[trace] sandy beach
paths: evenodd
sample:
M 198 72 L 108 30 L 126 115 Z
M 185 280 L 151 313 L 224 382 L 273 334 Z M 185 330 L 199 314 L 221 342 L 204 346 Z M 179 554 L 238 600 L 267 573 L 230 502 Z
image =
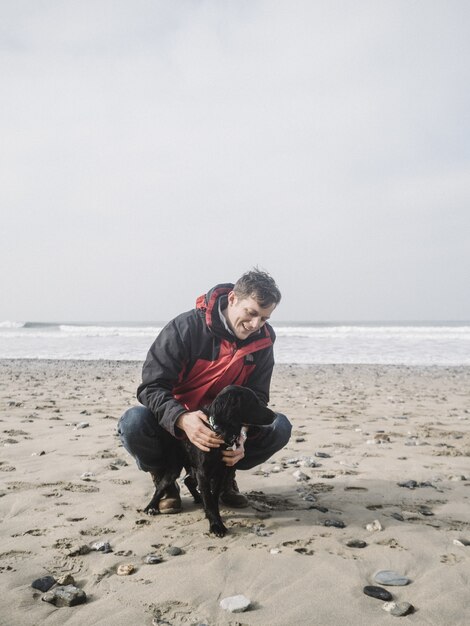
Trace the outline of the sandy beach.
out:
M 150 476 L 140 471 L 115 436 L 117 419 L 134 402 L 142 364 L 134 362 L 0 360 L 0 512 L 2 541 L 0 567 L 0 625 L 131 625 L 135 624 L 283 626 L 348 624 L 355 626 L 400 623 L 439 626 L 463 626 L 470 622 L 470 458 L 470 367 L 344 366 L 277 366 L 272 384 L 271 407 L 288 415 L 293 424 L 293 436 L 288 446 L 262 467 L 238 474 L 240 489 L 250 497 L 251 507 L 241 510 L 221 509 L 229 533 L 223 540 L 209 535 L 203 513 L 182 487 L 183 512 L 177 515 L 149 517 L 141 512 L 153 492 Z M 83 605 L 59 608 L 41 600 L 44 593 L 31 587 L 32 581 L 48 574 L 57 578 L 69 573 L 88 598 Z M 383 610 L 383 601 L 363 594 L 365 585 L 377 585 L 373 577 L 379 570 L 393 570 L 410 579 L 406 586 L 384 586 L 397 602 L 411 602 L 415 612 L 398 619 Z M 220 609 L 219 600 L 241 593 L 251 600 L 250 610 L 236 614 Z M 109 542 L 113 552 L 76 553 L 78 547 L 97 542 Z M 128 576 L 116 575 L 120 564 L 132 564 L 136 570 Z M 149 552 L 162 557 L 158 564 L 143 563 Z M 347 546 L 351 540 L 364 541 L 363 548 Z M 376 531 L 365 529 L 375 522 Z

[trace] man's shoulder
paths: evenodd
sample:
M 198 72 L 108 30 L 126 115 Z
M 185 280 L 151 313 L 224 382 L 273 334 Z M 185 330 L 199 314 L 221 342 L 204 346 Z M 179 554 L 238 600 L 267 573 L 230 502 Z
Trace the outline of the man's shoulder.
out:
M 182 335 L 194 332 L 203 332 L 206 327 L 204 316 L 200 310 L 196 309 L 192 309 L 178 315 L 169 322 L 168 325 L 179 332 Z

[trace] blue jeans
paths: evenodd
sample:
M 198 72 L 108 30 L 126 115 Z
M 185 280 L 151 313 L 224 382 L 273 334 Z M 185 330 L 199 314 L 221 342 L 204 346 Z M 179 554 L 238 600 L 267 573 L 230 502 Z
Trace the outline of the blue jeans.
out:
M 125 449 L 133 456 L 140 470 L 151 472 L 163 464 L 160 459 L 164 460 L 164 452 L 161 434 L 162 430 L 152 412 L 144 406 L 137 406 L 129 409 L 123 414 L 118 423 L 117 432 Z M 256 427 L 256 436 L 245 441 L 245 456 L 234 468 L 244 470 L 250 469 L 264 462 L 281 449 L 288 443 L 291 433 L 292 426 L 285 415 L 276 412 L 276 417 L 271 425 Z

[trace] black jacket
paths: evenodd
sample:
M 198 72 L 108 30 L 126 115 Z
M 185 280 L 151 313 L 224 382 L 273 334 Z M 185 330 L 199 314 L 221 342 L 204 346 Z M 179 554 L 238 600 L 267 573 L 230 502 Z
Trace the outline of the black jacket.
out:
M 149 350 L 142 372 L 142 382 L 137 391 L 138 400 L 154 413 L 160 425 L 176 437 L 175 422 L 182 413 L 199 409 L 210 404 L 218 393 L 229 384 L 243 385 L 252 389 L 263 405 L 267 405 L 269 398 L 269 389 L 274 364 L 273 349 L 275 334 L 268 322 L 256 333 L 241 341 L 226 329 L 219 316 L 219 301 L 223 310 L 227 305 L 227 295 L 233 288 L 233 284 L 220 284 L 196 300 L 196 308 L 176 317 L 163 328 Z

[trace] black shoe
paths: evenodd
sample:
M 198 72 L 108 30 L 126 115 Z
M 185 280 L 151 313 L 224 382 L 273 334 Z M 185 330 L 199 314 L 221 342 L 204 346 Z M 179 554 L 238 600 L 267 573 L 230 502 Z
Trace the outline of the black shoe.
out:
M 247 497 L 240 493 L 237 483 L 233 475 L 231 475 L 229 479 L 223 486 L 220 495 L 220 500 L 225 504 L 232 507 L 237 508 L 245 508 L 249 505 L 249 501 Z

